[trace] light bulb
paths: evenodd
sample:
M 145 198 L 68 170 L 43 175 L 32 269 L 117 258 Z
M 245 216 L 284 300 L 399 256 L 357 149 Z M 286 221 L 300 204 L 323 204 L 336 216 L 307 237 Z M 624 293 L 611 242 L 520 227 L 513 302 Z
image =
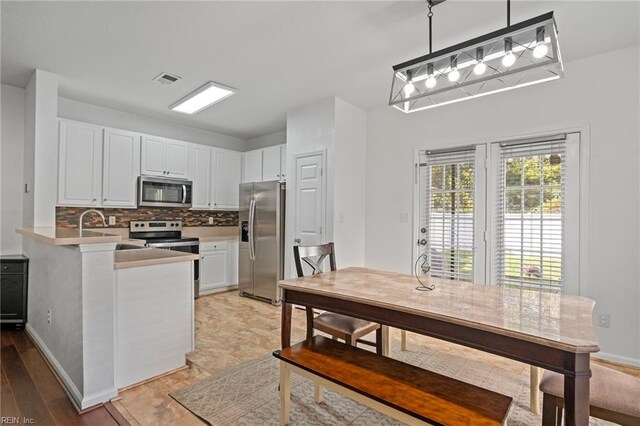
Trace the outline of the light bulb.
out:
M 534 48 L 533 52 L 533 56 L 539 59 L 545 57 L 548 51 L 548 46 L 544 43 L 538 43 L 538 45 Z
M 427 89 L 430 89 L 436 86 L 437 82 L 435 77 L 433 75 L 429 75 L 429 76 L 426 80 L 425 84 Z
M 502 63 L 505 67 L 509 67 L 511 66 L 515 63 L 516 59 L 516 58 L 512 51 L 508 51 L 502 59 Z
M 487 67 L 485 63 L 481 61 L 474 66 L 474 73 L 477 75 L 481 75 L 485 73 Z
M 415 90 L 414 84 L 410 82 L 406 84 L 403 89 L 404 91 L 405 97 L 407 97 L 411 95 Z
M 448 80 L 451 82 L 456 82 L 460 78 L 460 74 L 458 70 L 455 67 L 448 75 Z

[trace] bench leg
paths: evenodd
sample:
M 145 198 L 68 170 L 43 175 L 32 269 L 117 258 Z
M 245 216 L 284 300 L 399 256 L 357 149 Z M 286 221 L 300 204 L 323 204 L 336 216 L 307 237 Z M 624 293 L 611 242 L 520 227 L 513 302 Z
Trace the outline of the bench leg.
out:
M 382 325 L 381 328 L 382 351 L 382 355 L 388 357 L 390 356 L 390 329 L 387 325 Z
M 535 414 L 540 414 L 540 395 L 539 386 L 543 370 L 540 367 L 530 366 L 530 411 Z
M 405 330 L 401 330 L 401 351 L 407 351 L 406 332 Z
M 289 423 L 290 413 L 290 394 L 291 388 L 290 375 L 290 371 L 287 364 L 281 361 L 280 364 L 280 426 L 284 426 Z
M 314 401 L 319 404 L 323 402 L 323 386 L 316 382 L 314 382 Z

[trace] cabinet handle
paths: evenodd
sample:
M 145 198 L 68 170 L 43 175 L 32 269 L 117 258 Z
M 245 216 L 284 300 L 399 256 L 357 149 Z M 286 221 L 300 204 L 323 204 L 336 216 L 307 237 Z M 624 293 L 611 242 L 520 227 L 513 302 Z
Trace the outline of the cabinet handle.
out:
M 106 202 L 107 200 L 107 198 L 104 198 L 103 201 Z
M 203 260 L 204 260 L 204 256 L 201 256 L 200 259 Z
M 97 200 L 97 198 L 93 198 L 92 201 L 92 202 L 96 202 Z
M 8 270 L 9 269 L 8 266 L 3 266 L 2 269 L 4 270 Z

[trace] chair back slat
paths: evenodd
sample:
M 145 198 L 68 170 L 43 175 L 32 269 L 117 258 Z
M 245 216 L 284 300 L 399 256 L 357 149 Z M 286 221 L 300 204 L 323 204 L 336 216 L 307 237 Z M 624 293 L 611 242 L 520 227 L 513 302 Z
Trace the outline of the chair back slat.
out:
M 330 268 L 331 271 L 335 271 L 336 267 L 334 243 L 333 242 L 322 245 L 310 246 L 293 246 L 296 269 L 298 277 L 304 277 L 303 261 L 312 268 L 312 274 L 322 273 L 322 264 L 326 257 L 329 256 Z M 317 257 L 317 259 L 310 259 L 313 257 Z

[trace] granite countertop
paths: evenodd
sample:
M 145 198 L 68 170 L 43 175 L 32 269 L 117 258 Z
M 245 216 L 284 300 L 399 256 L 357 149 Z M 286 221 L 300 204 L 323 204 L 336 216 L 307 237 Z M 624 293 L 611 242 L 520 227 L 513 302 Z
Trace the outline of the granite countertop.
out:
M 584 297 L 551 292 L 486 285 L 424 277 L 426 284 L 435 286 L 434 291 L 417 291 L 419 284 L 414 276 L 363 268 L 347 268 L 332 272 L 327 272 L 306 277 L 280 281 L 280 288 L 299 291 L 378 306 L 429 318 L 440 320 L 540 344 L 551 347 L 576 353 L 597 352 L 599 348 L 593 322 L 594 301 Z
M 88 230 L 83 230 L 81 235 L 78 229 L 56 228 L 51 227 L 43 228 L 20 228 L 15 231 L 24 236 L 30 237 L 39 241 L 54 245 L 72 245 L 102 243 L 115 243 L 123 241 L 123 237 L 115 233 L 111 233 L 107 230 L 103 231 L 94 229 Z
M 121 269 L 148 266 L 163 264 L 198 260 L 199 256 L 196 254 L 153 248 L 141 248 L 143 249 L 120 250 L 116 250 L 114 254 L 114 269 Z

